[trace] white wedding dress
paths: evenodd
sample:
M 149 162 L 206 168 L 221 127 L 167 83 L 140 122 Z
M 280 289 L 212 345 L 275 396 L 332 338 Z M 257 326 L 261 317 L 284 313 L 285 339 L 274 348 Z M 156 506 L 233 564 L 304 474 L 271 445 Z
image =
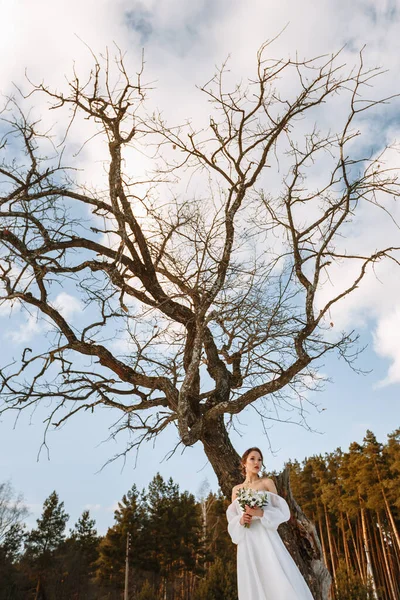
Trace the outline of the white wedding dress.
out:
M 263 517 L 253 517 L 249 529 L 242 526 L 240 522 L 243 511 L 236 499 L 227 508 L 228 531 L 234 543 L 238 545 L 237 558 L 238 592 L 239 600 L 313 600 L 310 590 L 292 558 L 286 548 L 277 531 L 278 525 L 290 518 L 289 508 L 285 500 L 277 494 L 268 491 L 268 504 L 263 508 L 264 512 Z

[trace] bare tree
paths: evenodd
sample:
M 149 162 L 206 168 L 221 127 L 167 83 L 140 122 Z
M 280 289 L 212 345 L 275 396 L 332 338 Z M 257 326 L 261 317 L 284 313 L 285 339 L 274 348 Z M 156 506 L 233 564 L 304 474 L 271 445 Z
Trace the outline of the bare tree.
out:
M 17 527 L 22 528 L 22 521 L 28 514 L 28 510 L 24 504 L 22 495 L 16 494 L 10 482 L 6 482 L 0 483 L 0 545 L 2 545 L 10 531 L 13 528 Z
M 1 370 L 1 410 L 23 410 L 51 400 L 47 426 L 61 424 L 79 412 L 106 405 L 120 412 L 113 434 L 124 431 L 131 435 L 125 454 L 174 424 L 184 447 L 200 441 L 226 495 L 240 479 L 239 458 L 228 435 L 237 415 L 251 405 L 262 420 L 292 420 L 295 412 L 302 424 L 309 391 L 319 388 L 318 361 L 329 352 L 337 352 L 351 365 L 357 353 L 355 332 L 333 333 L 329 323 L 329 310 L 360 286 L 367 271 L 384 258 L 398 263 L 398 249 L 392 246 L 349 252 L 344 241 L 350 227 L 356 227 L 366 203 L 388 212 L 386 200 L 399 196 L 398 172 L 385 165 L 385 151 L 365 156 L 355 141 L 359 116 L 388 100 L 362 100 L 362 92 L 382 71 L 364 68 L 361 54 L 358 67 L 348 70 L 337 55 L 309 60 L 270 60 L 268 43 L 258 53 L 256 79 L 229 88 L 225 65 L 202 89 L 211 104 L 209 125 L 198 132 L 190 122 L 171 128 L 160 114 L 146 115 L 146 91 L 142 71 L 135 80 L 129 78 L 121 56 L 117 59 L 117 79 L 107 58 L 96 60 L 87 82 L 74 75 L 66 92 L 54 91 L 42 84 L 33 86 L 32 93 L 43 93 L 54 109 L 70 109 L 72 124 L 82 117 L 95 125 L 96 143 L 106 139 L 109 154 L 106 188 L 81 185 L 60 159 L 45 158 L 40 124 L 30 122 L 10 99 L 3 112 L 1 223 L 0 227 L 2 302 L 22 307 L 46 321 L 46 346 L 24 349 L 21 358 Z M 317 115 L 319 107 L 340 94 L 347 103 L 347 115 L 337 132 L 303 131 L 306 114 Z M 59 290 L 75 291 L 86 307 L 79 328 L 54 301 Z M 339 266 L 354 275 L 350 283 L 329 287 L 329 276 Z M 127 351 L 116 352 L 113 340 L 124 331 Z M 138 174 L 135 159 L 144 155 L 152 167 Z M 13 155 L 17 138 L 23 142 L 25 158 Z M 314 167 L 324 165 L 316 183 Z M 322 303 L 321 290 L 332 292 Z

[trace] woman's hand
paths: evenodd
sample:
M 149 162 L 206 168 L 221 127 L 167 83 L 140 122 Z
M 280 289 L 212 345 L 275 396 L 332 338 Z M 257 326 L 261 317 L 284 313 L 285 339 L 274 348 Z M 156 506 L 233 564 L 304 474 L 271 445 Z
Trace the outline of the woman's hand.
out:
M 240 520 L 240 523 L 243 527 L 246 523 L 246 525 L 250 526 L 252 520 L 252 516 L 250 514 L 244 513 L 243 514 Z
M 255 508 L 250 508 L 247 504 L 245 508 L 246 509 L 246 513 L 244 514 L 247 514 L 253 517 L 253 516 L 262 517 L 264 513 L 263 509 L 259 507 Z

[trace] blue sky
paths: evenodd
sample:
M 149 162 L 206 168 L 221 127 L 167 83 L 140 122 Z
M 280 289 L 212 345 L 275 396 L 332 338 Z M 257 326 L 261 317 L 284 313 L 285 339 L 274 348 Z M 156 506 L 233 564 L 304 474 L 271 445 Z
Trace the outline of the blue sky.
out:
M 0 67 L 0 89 L 7 94 L 12 90 L 11 82 L 22 82 L 25 66 L 29 73 L 55 86 L 62 85 L 74 59 L 83 71 L 90 66 L 91 57 L 80 40 L 85 40 L 97 53 L 116 42 L 126 52 L 129 63 L 136 71 L 142 45 L 145 49 L 147 78 L 156 82 L 155 100 L 172 120 L 195 115 L 201 120 L 207 107 L 201 103 L 195 85 L 203 83 L 213 72 L 215 66 L 231 53 L 231 67 L 233 75 L 244 76 L 252 69 L 256 47 L 288 25 L 275 47 L 275 54 L 299 53 L 308 56 L 335 51 L 346 43 L 344 60 L 355 60 L 358 50 L 366 43 L 366 60 L 390 68 L 390 74 L 382 80 L 380 92 L 385 96 L 394 92 L 400 65 L 399 16 L 400 2 L 395 0 L 375 2 L 357 0 L 350 5 L 342 0 L 330 0 L 297 2 L 288 0 L 279 3 L 263 0 L 229 2 L 225 0 L 185 2 L 181 0 L 130 2 L 125 1 L 55 0 L 50 5 L 44 0 L 38 0 L 34 5 L 26 0 L 19 3 L 4 3 L 1 41 L 3 52 L 12 58 Z M 179 450 L 168 462 L 162 459 L 176 443 L 176 432 L 171 430 L 158 440 L 155 447 L 143 447 L 135 469 L 133 456 L 128 456 L 125 467 L 120 459 L 101 469 L 109 458 L 123 449 L 123 441 L 107 441 L 109 426 L 117 417 L 107 408 L 93 415 L 82 415 L 59 431 L 48 434 L 49 460 L 45 447 L 37 459 L 43 436 L 45 408 L 21 416 L 17 426 L 9 415 L 0 420 L 0 480 L 11 479 L 15 489 L 23 492 L 31 513 L 29 523 L 33 524 L 47 495 L 56 489 L 71 516 L 70 527 L 86 507 L 90 507 L 102 533 L 112 523 L 115 504 L 134 482 L 139 487 L 146 486 L 158 470 L 166 477 L 171 476 L 185 489 L 197 494 L 206 479 L 214 491 L 218 484 L 199 444 L 181 454 Z M 271 423 L 269 434 L 272 451 L 252 409 L 240 416 L 242 436 L 232 435 L 239 453 L 255 443 L 265 450 L 267 468 L 280 469 L 286 460 L 346 447 L 353 440 L 361 441 L 366 429 L 371 428 L 382 442 L 386 434 L 400 425 L 399 395 L 400 391 L 400 287 L 394 266 L 388 265 L 379 270 L 379 281 L 372 275 L 366 282 L 365 287 L 333 315 L 337 327 L 357 327 L 361 334 L 360 345 L 369 344 L 359 360 L 359 366 L 372 372 L 365 376 L 357 375 L 334 356 L 328 357 L 321 369 L 332 380 L 323 392 L 311 397 L 325 410 L 319 411 L 310 406 L 309 425 L 313 432 L 292 424 Z M 26 321 L 20 313 L 11 320 L 4 313 L 0 318 L 0 363 L 5 364 L 21 343 L 21 335 L 36 336 L 35 320 Z M 382 142 L 399 136 L 398 121 L 389 107 L 379 125 Z M 385 238 L 387 232 L 366 218 L 365 227 L 356 240 Z M 91 148 L 89 176 L 96 177 L 102 156 L 100 150 Z M 374 146 L 377 134 L 376 122 L 365 123 L 368 143 Z M 45 114 L 46 106 L 39 103 L 36 110 Z M 79 303 L 68 308 L 79 313 Z
M 216 478 L 199 444 L 181 454 L 180 449 L 170 460 L 164 460 L 165 454 L 175 446 L 177 439 L 175 431 L 171 430 L 156 442 L 155 447 L 143 445 L 136 467 L 133 455 L 128 457 L 125 466 L 120 458 L 101 469 L 109 458 L 122 449 L 122 444 L 107 440 L 109 427 L 113 416 L 106 408 L 93 415 L 86 415 L 66 425 L 63 430 L 49 434 L 49 459 L 46 449 L 42 448 L 39 461 L 37 457 L 43 438 L 43 426 L 40 412 L 36 412 L 30 419 L 25 414 L 14 429 L 12 419 L 3 419 L 0 428 L 0 472 L 3 480 L 10 478 L 15 488 L 23 492 L 31 510 L 30 525 L 40 512 L 44 498 L 56 488 L 70 515 L 70 527 L 86 507 L 90 508 L 101 532 L 111 525 L 116 503 L 134 482 L 139 488 L 146 487 L 157 471 L 166 477 L 172 476 L 181 487 L 198 495 L 205 480 L 211 489 L 218 490 Z M 269 442 L 252 410 L 240 416 L 242 437 L 236 434 L 232 437 L 239 453 L 255 443 L 265 451 L 266 464 L 269 470 L 280 470 L 288 458 L 301 460 L 313 454 L 329 452 L 340 446 L 344 449 L 353 441 L 361 442 L 366 430 L 371 428 L 381 442 L 385 441 L 387 434 L 400 425 L 399 385 L 378 388 L 376 383 L 385 376 L 389 362 L 378 358 L 375 353 L 368 349 L 360 356 L 359 365 L 367 370 L 373 368 L 373 372 L 364 376 L 358 375 L 332 356 L 323 369 L 333 380 L 324 391 L 312 397 L 324 410 L 320 412 L 311 406 L 308 422 L 312 432 L 293 424 L 270 423 Z M 365 333 L 363 341 L 367 341 L 369 335 Z

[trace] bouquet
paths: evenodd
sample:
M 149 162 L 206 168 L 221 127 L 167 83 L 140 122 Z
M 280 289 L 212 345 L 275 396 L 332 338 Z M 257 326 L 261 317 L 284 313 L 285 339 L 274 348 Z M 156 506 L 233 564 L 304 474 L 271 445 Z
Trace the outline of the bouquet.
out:
M 268 494 L 269 493 L 250 489 L 239 488 L 237 495 L 237 500 L 244 513 L 245 511 L 246 505 L 252 508 L 262 508 L 268 504 Z M 249 529 L 250 525 L 245 522 L 244 526 Z

